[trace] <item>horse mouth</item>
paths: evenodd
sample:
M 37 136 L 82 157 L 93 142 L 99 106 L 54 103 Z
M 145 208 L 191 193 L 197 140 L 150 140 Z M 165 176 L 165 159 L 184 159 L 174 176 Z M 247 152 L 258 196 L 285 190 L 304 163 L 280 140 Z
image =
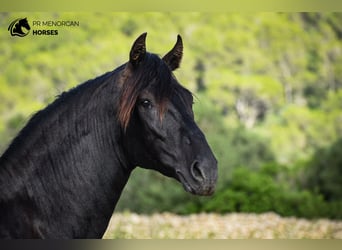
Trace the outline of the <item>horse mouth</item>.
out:
M 207 185 L 203 183 L 200 183 L 203 185 L 196 185 L 196 187 L 193 186 L 195 185 L 191 185 L 187 179 L 181 171 L 177 170 L 176 173 L 178 178 L 177 179 L 183 186 L 183 187 L 185 191 L 195 195 L 208 196 L 212 195 L 214 193 L 215 189 L 214 185 Z
M 185 190 L 186 191 L 190 193 L 195 194 L 195 191 L 194 190 L 189 184 L 186 180 L 184 176 L 180 171 L 176 171 L 178 178 L 180 182 L 183 186 L 183 187 Z

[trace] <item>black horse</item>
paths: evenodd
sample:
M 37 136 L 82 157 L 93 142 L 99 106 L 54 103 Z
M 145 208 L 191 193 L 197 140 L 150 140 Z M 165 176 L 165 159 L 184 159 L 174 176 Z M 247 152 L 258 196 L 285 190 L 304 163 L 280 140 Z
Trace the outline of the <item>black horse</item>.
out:
M 213 193 L 217 177 L 217 162 L 203 134 L 194 121 L 192 106 L 193 99 L 192 94 L 178 83 L 172 71 L 179 67 L 183 48 L 180 35 L 173 49 L 161 59 L 157 55 L 146 52 L 145 41 L 147 33 L 143 33 L 134 43 L 130 52 L 129 62 L 95 79 L 90 80 L 67 92 L 62 94 L 51 104 L 34 115 L 0 158 L 0 238 L 99 238 L 103 235 L 122 191 L 133 169 L 137 166 L 154 169 L 181 182 L 186 191 L 199 195 L 209 195 Z

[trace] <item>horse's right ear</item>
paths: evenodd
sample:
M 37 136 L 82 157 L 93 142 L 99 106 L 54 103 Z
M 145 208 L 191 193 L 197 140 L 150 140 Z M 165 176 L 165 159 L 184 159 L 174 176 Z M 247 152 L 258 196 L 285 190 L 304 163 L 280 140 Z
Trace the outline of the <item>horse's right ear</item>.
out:
M 142 34 L 135 40 L 130 52 L 130 57 L 129 62 L 135 67 L 145 58 L 146 52 L 146 38 L 147 34 L 146 32 Z

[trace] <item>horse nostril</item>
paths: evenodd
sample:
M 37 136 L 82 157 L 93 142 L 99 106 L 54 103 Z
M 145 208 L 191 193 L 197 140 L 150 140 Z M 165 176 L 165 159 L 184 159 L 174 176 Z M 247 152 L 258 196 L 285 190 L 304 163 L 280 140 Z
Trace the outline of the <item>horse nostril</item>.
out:
M 191 168 L 191 173 L 194 178 L 198 181 L 202 181 L 201 182 L 206 178 L 204 173 L 200 166 L 200 162 L 196 160 L 192 163 Z

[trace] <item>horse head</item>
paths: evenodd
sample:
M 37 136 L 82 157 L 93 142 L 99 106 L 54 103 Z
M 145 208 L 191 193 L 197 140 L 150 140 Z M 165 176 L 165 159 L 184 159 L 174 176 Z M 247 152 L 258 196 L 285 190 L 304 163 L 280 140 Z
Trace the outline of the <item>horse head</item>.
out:
M 209 195 L 213 193 L 217 178 L 217 161 L 206 140 L 205 136 L 195 122 L 193 110 L 193 97 L 190 91 L 180 84 L 172 72 L 179 67 L 183 53 L 183 45 L 182 38 L 178 36 L 176 44 L 163 58 L 147 52 L 145 43 L 146 33 L 138 37 L 131 48 L 129 60 L 122 74 L 123 80 L 119 107 L 118 118 L 123 129 L 125 149 L 132 164 L 140 167 L 154 169 L 165 175 L 173 178 L 181 182 L 185 190 L 194 194 L 203 195 Z

